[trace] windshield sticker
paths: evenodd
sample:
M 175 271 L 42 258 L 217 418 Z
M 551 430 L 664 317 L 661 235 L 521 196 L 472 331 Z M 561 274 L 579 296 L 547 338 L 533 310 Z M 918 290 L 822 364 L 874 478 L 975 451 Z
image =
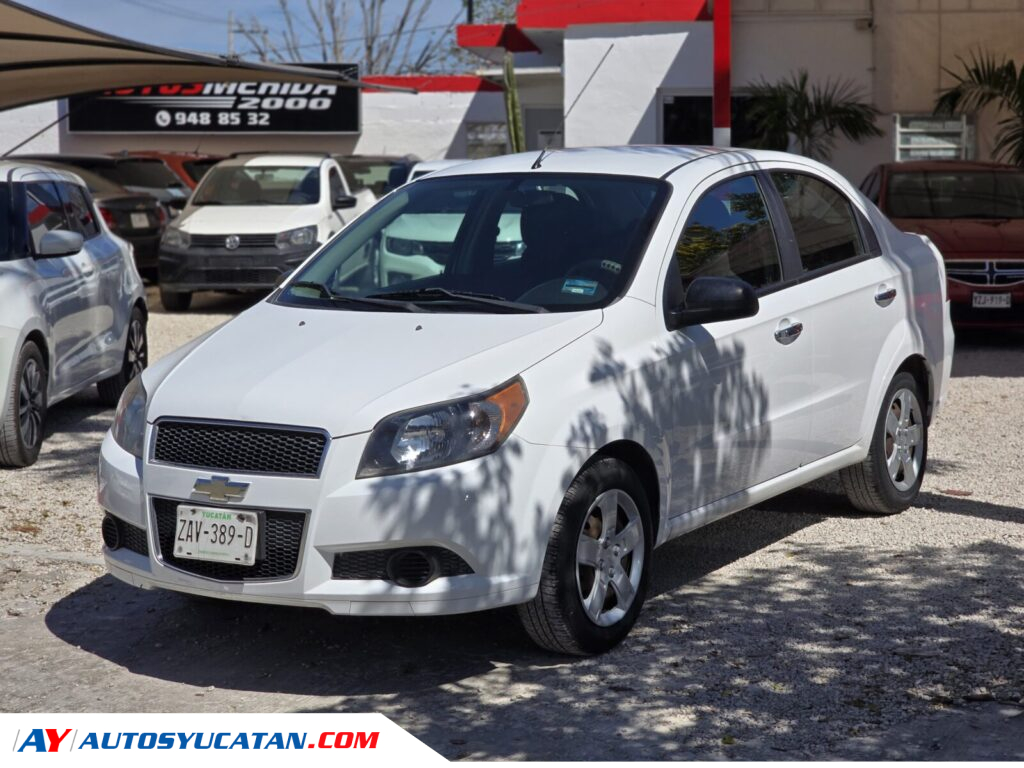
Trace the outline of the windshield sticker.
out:
M 561 291 L 563 293 L 591 296 L 595 294 L 599 283 L 596 281 L 581 279 L 566 279 L 563 284 Z

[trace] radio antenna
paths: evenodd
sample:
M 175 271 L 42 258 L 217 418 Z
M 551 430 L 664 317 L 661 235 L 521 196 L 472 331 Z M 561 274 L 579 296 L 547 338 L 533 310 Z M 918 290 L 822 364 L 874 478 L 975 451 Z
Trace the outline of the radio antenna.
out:
M 593 80 L 599 70 L 613 49 L 615 44 L 611 43 L 568 109 L 563 116 L 561 123 L 558 129 L 555 133 L 549 135 L 544 147 L 530 168 L 535 169 L 541 168 L 542 161 L 548 152 L 552 139 L 557 135 L 562 135 L 566 121 L 568 117 Z

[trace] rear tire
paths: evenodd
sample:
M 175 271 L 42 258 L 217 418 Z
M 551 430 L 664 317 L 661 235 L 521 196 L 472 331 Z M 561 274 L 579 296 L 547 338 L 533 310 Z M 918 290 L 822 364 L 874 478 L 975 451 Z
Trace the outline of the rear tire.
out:
M 192 292 L 180 292 L 167 290 L 161 287 L 160 292 L 161 303 L 165 310 L 169 312 L 182 312 L 186 311 L 190 308 L 192 300 Z
M 865 512 L 881 514 L 894 514 L 902 511 L 911 505 L 919 492 L 926 468 L 927 452 L 927 427 L 923 405 L 924 400 L 917 381 L 910 373 L 902 372 L 895 376 L 886 392 L 876 424 L 868 455 L 861 463 L 841 470 L 840 478 L 849 501 L 857 509 Z
M 5 394 L 3 416 L 0 422 L 0 465 L 8 467 L 23 467 L 31 465 L 37 460 L 43 440 L 43 429 L 47 407 L 48 373 L 42 353 L 33 341 L 24 343 L 17 360 L 9 389 Z
M 132 311 L 126 336 L 126 345 L 121 369 L 118 374 L 97 383 L 98 396 L 102 404 L 109 407 L 116 406 L 124 390 L 131 381 L 143 372 L 148 363 L 148 341 L 145 314 L 136 306 Z
M 530 602 L 518 606 L 519 618 L 530 637 L 541 647 L 559 653 L 582 655 L 602 653 L 614 647 L 629 633 L 642 608 L 648 587 L 653 540 L 652 519 L 646 495 L 640 481 L 628 465 L 614 458 L 602 458 L 589 465 L 575 478 L 567 491 L 550 535 L 537 594 Z

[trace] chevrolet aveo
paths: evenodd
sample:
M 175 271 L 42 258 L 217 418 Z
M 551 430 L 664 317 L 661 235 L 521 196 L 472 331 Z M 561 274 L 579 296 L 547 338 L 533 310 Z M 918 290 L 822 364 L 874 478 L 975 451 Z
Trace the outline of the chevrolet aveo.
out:
M 875 513 L 895 513 L 912 504 L 925 474 L 928 429 L 947 387 L 953 342 L 941 256 L 926 238 L 899 232 L 840 175 L 812 161 L 779 153 L 686 148 L 628 147 L 500 157 L 447 169 L 394 191 L 313 255 L 270 298 L 159 361 L 128 386 L 102 448 L 99 487 L 106 561 L 112 574 L 132 584 L 236 600 L 320 607 L 339 614 L 428 615 L 516 605 L 528 633 L 546 649 L 581 654 L 605 651 L 625 637 L 645 602 L 655 548 L 674 537 L 837 470 L 853 507 Z

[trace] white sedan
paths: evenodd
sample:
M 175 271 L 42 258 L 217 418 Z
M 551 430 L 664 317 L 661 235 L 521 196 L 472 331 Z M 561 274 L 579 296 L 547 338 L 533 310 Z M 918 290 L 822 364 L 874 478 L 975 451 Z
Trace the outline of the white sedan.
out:
M 460 165 L 396 190 L 318 251 L 278 291 L 231 322 L 161 360 L 128 387 L 103 447 L 99 474 L 106 562 L 112 574 L 135 585 L 245 601 L 315 606 L 340 614 L 415 615 L 467 612 L 515 604 L 530 636 L 547 649 L 582 654 L 605 651 L 626 636 L 645 602 L 654 548 L 677 536 L 837 470 L 854 508 L 884 515 L 912 504 L 926 471 L 927 431 L 946 390 L 953 346 L 942 259 L 927 239 L 899 232 L 841 176 L 813 161 L 780 153 L 689 148 L 622 147 L 507 156 Z M 460 222 L 430 235 L 438 270 L 380 270 L 384 237 L 435 213 Z M 392 268 L 402 252 L 387 251 Z

